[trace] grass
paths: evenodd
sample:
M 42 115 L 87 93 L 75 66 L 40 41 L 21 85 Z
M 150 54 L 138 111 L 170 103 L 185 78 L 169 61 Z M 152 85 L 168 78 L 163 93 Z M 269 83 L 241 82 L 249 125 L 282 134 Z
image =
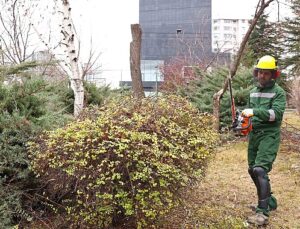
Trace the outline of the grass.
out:
M 215 229 L 227 229 L 254 228 L 246 223 L 246 218 L 253 213 L 248 205 L 257 203 L 256 191 L 255 187 L 247 171 L 247 141 L 224 145 L 210 162 L 205 179 L 191 190 L 184 193 L 185 198 L 181 206 L 176 209 L 163 220 L 161 228 L 170 228 L 174 229 L 178 228 L 195 228 L 200 229 L 204 228 Z M 300 229 L 300 152 L 295 152 L 282 145 L 269 176 L 271 180 L 272 190 L 278 201 L 278 210 L 271 212 L 269 225 L 262 228 L 273 229 Z M 293 114 L 288 114 L 284 117 L 290 123 L 300 124 L 300 117 Z
M 283 121 L 291 125 L 292 125 L 297 128 L 300 129 L 300 115 L 298 115 L 293 111 L 286 111 L 284 114 Z

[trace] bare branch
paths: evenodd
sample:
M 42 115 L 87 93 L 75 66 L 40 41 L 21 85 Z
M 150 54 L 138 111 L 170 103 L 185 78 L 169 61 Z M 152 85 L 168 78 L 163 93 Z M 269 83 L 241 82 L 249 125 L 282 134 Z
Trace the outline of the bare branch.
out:
M 100 67 L 95 67 L 96 63 L 100 57 L 101 55 L 101 53 L 98 53 L 95 57 L 95 51 L 92 50 L 92 40 L 91 42 L 91 48 L 89 54 L 88 60 L 86 64 L 84 65 L 86 66 L 82 66 L 82 79 L 84 79 L 84 77 L 88 74 L 86 73 L 97 71 L 97 69 Z

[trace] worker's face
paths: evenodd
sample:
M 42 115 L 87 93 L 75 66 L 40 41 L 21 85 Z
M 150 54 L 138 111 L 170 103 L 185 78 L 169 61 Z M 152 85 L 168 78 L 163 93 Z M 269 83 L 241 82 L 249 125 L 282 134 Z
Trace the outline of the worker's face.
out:
M 258 69 L 257 79 L 261 86 L 266 86 L 272 79 L 272 72 L 270 70 Z

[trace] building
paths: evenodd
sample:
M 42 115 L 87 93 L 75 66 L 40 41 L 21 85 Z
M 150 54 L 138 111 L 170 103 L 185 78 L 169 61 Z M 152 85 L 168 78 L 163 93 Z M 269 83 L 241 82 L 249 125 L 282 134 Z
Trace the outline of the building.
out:
M 212 51 L 215 53 L 226 53 L 235 54 L 238 50 L 241 43 L 249 27 L 249 19 L 239 19 L 235 18 L 229 19 L 225 18 L 227 19 L 213 19 L 212 28 Z
M 158 70 L 161 65 L 175 57 L 183 58 L 192 61 L 195 59 L 202 60 L 212 58 L 213 54 L 211 48 L 211 0 L 157 0 L 153 1 L 147 0 L 139 0 L 139 23 L 142 29 L 141 69 L 143 81 L 146 81 L 149 89 L 149 82 L 152 92 L 163 79 Z
M 141 51 L 142 60 L 168 60 L 176 56 L 188 56 L 186 55 L 202 56 L 211 55 L 211 0 L 162 0 L 158 1 L 140 0 L 139 17 L 139 22 L 143 31 L 142 40 L 142 53 Z M 194 53 L 190 53 L 192 47 Z

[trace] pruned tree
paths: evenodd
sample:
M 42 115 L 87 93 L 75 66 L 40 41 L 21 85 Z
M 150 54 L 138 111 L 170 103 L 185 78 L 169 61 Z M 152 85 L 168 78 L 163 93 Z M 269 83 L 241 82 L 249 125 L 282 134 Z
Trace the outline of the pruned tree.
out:
M 131 27 L 132 38 L 132 42 L 130 44 L 130 66 L 132 82 L 133 93 L 135 97 L 140 99 L 145 97 L 145 95 L 142 82 L 140 64 L 141 54 L 140 56 L 141 50 L 141 43 L 142 31 L 139 24 L 132 24 Z
M 215 118 L 215 129 L 219 131 L 220 123 L 220 101 L 227 89 L 229 84 L 229 81 L 232 80 L 235 75 L 248 40 L 259 19 L 264 12 L 264 10 L 275 0 L 259 0 L 256 8 L 254 16 L 248 29 L 244 37 L 237 53 L 235 57 L 234 61 L 231 62 L 229 71 L 228 76 L 224 83 L 223 88 L 218 91 L 218 92 L 214 94 L 213 99 L 213 114 Z

